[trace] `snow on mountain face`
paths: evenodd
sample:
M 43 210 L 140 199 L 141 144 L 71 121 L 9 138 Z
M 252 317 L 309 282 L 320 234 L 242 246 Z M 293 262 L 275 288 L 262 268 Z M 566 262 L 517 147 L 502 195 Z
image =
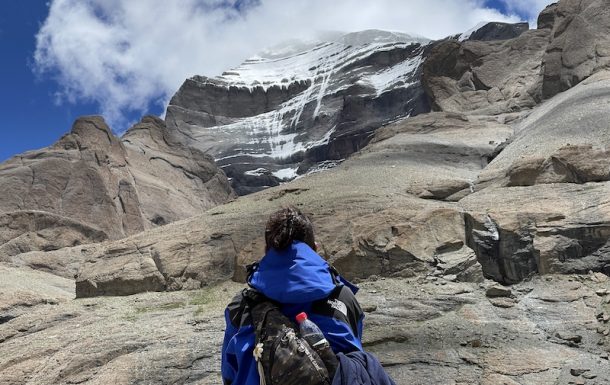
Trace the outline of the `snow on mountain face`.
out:
M 529 23 L 525 22 L 512 24 L 499 22 L 480 22 L 472 28 L 457 36 L 457 40 L 461 42 L 468 40 L 489 41 L 505 40 L 514 38 L 520 35 L 529 29 Z
M 245 194 L 295 177 L 317 167 L 320 162 L 342 159 L 362 147 L 375 129 L 392 119 L 416 114 L 430 109 L 419 82 L 424 46 L 429 40 L 393 32 L 370 30 L 335 36 L 324 42 L 294 42 L 269 49 L 216 78 L 194 77 L 186 81 L 170 102 L 166 118 L 168 125 L 183 133 L 189 144 L 213 155 L 218 163 L 232 180 L 237 193 Z

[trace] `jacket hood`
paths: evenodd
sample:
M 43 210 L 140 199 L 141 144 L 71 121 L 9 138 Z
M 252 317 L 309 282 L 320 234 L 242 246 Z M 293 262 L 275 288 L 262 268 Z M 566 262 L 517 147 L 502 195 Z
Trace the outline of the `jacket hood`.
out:
M 327 297 L 336 287 L 332 277 L 328 263 L 305 243 L 296 241 L 291 246 L 283 250 L 270 249 L 259 263 L 258 267 L 251 276 L 248 282 L 252 287 L 271 299 L 281 303 L 294 304 L 312 302 Z

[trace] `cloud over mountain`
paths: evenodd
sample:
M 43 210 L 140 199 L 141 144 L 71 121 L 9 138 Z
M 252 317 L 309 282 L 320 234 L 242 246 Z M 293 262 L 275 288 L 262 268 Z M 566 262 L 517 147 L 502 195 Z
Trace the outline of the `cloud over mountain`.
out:
M 115 130 L 125 129 L 128 123 L 126 116 L 130 112 L 144 113 L 154 106 L 159 110 L 185 78 L 197 74 L 215 76 L 263 48 L 291 38 L 311 38 L 315 31 L 326 30 L 352 31 L 372 28 L 403 31 L 433 38 L 439 38 L 466 30 L 481 21 L 492 20 L 514 22 L 520 17 L 503 15 L 497 10 L 485 7 L 482 0 L 383 0 L 364 2 L 357 0 L 338 0 L 330 2 L 325 0 L 180 0 L 168 2 L 161 0 L 136 1 L 122 0 L 51 0 L 49 15 L 38 33 L 35 57 L 35 70 L 44 76 L 52 76 L 58 81 L 58 102 L 90 101 L 95 102 Z M 519 0 L 502 0 L 510 3 L 508 9 L 515 12 L 522 11 L 525 3 Z

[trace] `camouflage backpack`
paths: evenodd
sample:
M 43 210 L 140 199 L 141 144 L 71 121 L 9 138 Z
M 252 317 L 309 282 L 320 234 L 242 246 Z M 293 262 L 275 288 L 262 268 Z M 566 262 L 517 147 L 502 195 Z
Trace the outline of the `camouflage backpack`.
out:
M 306 341 L 299 337 L 294 325 L 280 310 L 278 305 L 253 289 L 244 290 L 244 298 L 249 302 L 250 312 L 255 329 L 255 346 L 253 354 L 257 362 L 261 385 L 330 385 L 332 381 L 322 359 L 309 345 Z

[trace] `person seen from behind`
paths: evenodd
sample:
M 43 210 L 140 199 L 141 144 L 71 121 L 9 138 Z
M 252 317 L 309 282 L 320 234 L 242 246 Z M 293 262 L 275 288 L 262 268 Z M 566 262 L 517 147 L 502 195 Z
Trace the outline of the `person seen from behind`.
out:
M 281 312 L 290 320 L 295 320 L 295 316 L 302 312 L 320 328 L 334 353 L 363 352 L 361 340 L 364 314 L 355 296 L 358 288 L 344 279 L 316 252 L 317 248 L 312 224 L 309 218 L 296 208 L 288 207 L 273 213 L 268 220 L 265 230 L 266 253 L 258 263 L 250 266 L 247 281 L 248 286 L 277 304 Z M 253 353 L 255 346 L 255 326 L 250 315 L 248 301 L 244 297 L 245 289 L 232 300 L 225 310 L 226 328 L 222 351 L 221 373 L 225 385 L 257 385 L 262 383 Z

